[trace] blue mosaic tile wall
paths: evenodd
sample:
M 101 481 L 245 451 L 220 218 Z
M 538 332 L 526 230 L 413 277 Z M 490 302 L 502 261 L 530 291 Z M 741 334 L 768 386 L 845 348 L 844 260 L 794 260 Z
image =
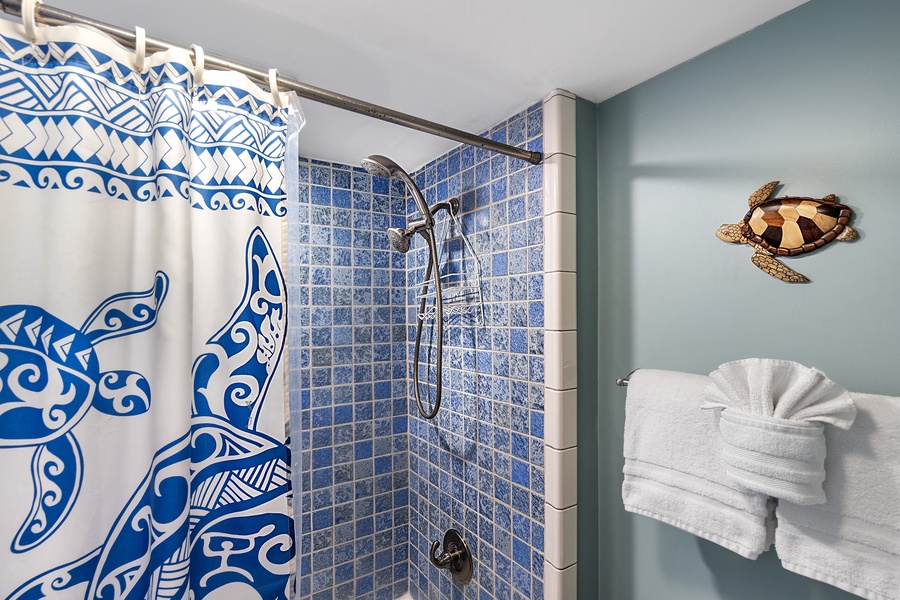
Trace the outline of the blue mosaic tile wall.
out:
M 385 230 L 391 225 L 405 225 L 406 204 L 404 186 L 370 175 L 360 168 L 300 159 L 300 205 L 290 207 L 288 262 L 289 296 L 289 351 L 295 524 L 299 537 L 298 589 L 300 598 L 387 600 L 402 595 L 408 588 L 408 418 L 406 392 L 405 304 L 406 280 L 405 256 L 389 251 Z
M 410 592 L 414 599 L 542 599 L 544 522 L 543 417 L 543 168 L 465 145 L 431 162 L 413 175 L 429 204 L 456 196 L 461 199 L 461 222 L 482 265 L 485 325 L 475 327 L 464 318 L 451 318 L 445 330 L 443 398 L 439 415 L 431 422 L 420 417 L 414 402 L 409 402 Z M 474 581 L 464 587 L 430 564 L 427 554 L 433 540 L 442 541 L 445 530 L 454 527 L 464 536 L 475 557 Z M 492 139 L 533 150 L 542 151 L 542 104 L 537 104 L 486 132 Z M 408 255 L 407 340 L 414 340 L 418 293 L 428 260 L 422 239 Z M 434 370 L 421 367 L 422 393 L 434 398 Z M 410 200 L 406 212 L 411 218 L 419 214 Z M 413 343 L 407 345 L 411 381 Z
M 410 392 L 416 301 L 426 264 L 421 238 L 407 255 L 389 250 L 385 229 L 402 225 L 417 212 L 402 183 L 371 176 L 358 167 L 300 159 L 300 203 L 289 210 L 289 362 L 296 529 L 299 537 L 298 598 L 388 600 L 409 591 L 414 598 L 542 599 L 543 595 L 543 288 L 542 167 L 462 146 L 413 174 L 430 204 L 453 196 L 461 198 L 461 224 L 480 258 L 483 273 L 484 325 L 473 325 L 470 319 L 450 318 L 445 332 L 444 404 L 436 421 L 420 419 Z M 427 550 L 451 526 L 464 534 L 475 556 L 475 579 L 464 588 L 429 564 Z M 496 140 L 541 151 L 542 115 L 539 103 L 485 133 Z M 428 387 L 428 360 L 423 360 L 423 393 Z

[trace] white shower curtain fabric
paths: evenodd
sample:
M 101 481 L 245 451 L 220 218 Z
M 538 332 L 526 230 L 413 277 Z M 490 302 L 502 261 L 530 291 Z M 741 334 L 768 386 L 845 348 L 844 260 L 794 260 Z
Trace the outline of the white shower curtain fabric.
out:
M 138 71 L 134 54 L 95 30 L 76 26 L 38 27 L 35 40 L 26 39 L 23 25 L 0 20 L 0 482 L 0 598 L 143 598 L 276 599 L 292 597 L 294 550 L 284 384 L 286 305 L 281 236 L 288 204 L 287 178 L 296 166 L 295 141 L 303 118 L 286 94 L 277 98 L 237 73 L 207 72 L 198 86 L 190 53 L 179 49 L 148 56 Z

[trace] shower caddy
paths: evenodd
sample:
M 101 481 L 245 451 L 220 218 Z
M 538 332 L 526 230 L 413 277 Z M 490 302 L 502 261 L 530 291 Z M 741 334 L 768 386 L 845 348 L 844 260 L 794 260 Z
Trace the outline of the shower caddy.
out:
M 484 317 L 481 262 L 463 229 L 459 216 L 459 199 L 455 197 L 447 200 L 449 218 L 441 224 L 438 236 L 439 257 L 437 262 L 440 281 L 443 310 L 443 317 L 445 321 L 454 316 L 470 317 L 473 324 L 484 325 Z M 421 303 L 425 299 L 425 308 L 417 312 L 417 319 L 427 322 L 437 320 L 437 303 L 433 302 L 429 307 L 427 301 L 435 299 L 436 291 L 427 289 L 416 297 Z M 438 203 L 433 210 L 438 210 L 445 203 Z

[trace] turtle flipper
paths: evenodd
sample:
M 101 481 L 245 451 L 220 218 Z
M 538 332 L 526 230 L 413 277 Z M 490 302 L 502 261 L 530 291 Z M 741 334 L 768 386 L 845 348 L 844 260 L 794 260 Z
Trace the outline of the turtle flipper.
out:
M 70 433 L 39 446 L 35 451 L 32 461 L 32 477 L 34 485 L 34 496 L 31 511 L 14 539 L 11 550 L 16 553 L 25 552 L 41 544 L 51 536 L 67 517 L 79 493 L 82 480 L 82 454 L 75 437 Z
M 766 201 L 772 194 L 780 182 L 778 181 L 773 181 L 764 185 L 751 195 L 748 202 L 750 210 Z
M 256 227 L 247 241 L 245 258 L 246 262 L 244 296 L 229 320 L 206 344 L 206 352 L 196 359 L 192 370 L 194 386 L 193 412 L 196 416 L 216 416 L 228 419 L 232 425 L 245 429 L 255 429 L 257 417 L 282 356 L 285 340 L 286 317 L 285 312 L 286 287 L 278 257 L 262 230 Z
M 117 416 L 128 416 L 141 414 L 149 410 L 151 393 L 149 382 L 143 375 L 132 371 L 124 370 L 102 372 L 92 403 L 93 407 L 106 414 Z
M 80 329 L 91 343 L 95 344 L 110 339 L 143 331 L 152 327 L 156 323 L 160 310 L 168 291 L 169 278 L 163 271 L 157 271 L 152 288 L 142 291 L 117 294 L 106 299 L 86 320 Z
M 757 247 L 755 252 L 751 259 L 752 263 L 768 274 L 783 281 L 794 283 L 804 283 L 809 281 L 805 276 L 789 268 L 779 261 L 770 253 Z
M 851 241 L 856 240 L 859 236 L 858 232 L 853 228 L 849 226 L 845 226 L 844 230 L 835 238 L 836 241 L 840 241 L 847 242 Z

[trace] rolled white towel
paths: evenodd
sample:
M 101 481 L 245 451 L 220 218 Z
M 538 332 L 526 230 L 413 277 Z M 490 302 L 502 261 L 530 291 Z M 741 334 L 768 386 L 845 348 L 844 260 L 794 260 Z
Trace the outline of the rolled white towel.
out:
M 702 408 L 722 410 L 719 428 L 722 444 L 722 458 L 726 464 L 728 476 L 741 487 L 802 505 L 822 504 L 827 500 L 822 485 L 826 477 L 825 463 L 826 451 L 824 423 L 846 430 L 852 425 L 856 412 L 852 398 L 846 390 L 829 379 L 820 371 L 791 361 L 768 359 L 747 359 L 723 364 L 710 375 L 711 384 L 703 391 L 707 401 Z

